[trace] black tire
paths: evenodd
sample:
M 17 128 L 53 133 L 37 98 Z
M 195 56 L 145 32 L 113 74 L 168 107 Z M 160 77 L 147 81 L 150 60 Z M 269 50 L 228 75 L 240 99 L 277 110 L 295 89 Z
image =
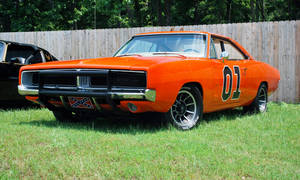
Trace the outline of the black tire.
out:
M 57 121 L 62 122 L 78 122 L 89 121 L 91 118 L 88 112 L 74 112 L 66 110 L 54 110 L 56 111 L 52 111 Z
M 165 112 L 165 118 L 170 122 L 178 129 L 183 130 L 187 130 L 191 129 L 196 126 L 199 122 L 200 119 L 202 119 L 203 113 L 203 103 L 202 96 L 198 88 L 197 88 L 193 86 L 190 86 L 186 87 L 182 87 L 179 92 L 177 96 L 176 100 L 170 109 L 166 114 Z
M 263 113 L 267 111 L 268 95 L 267 91 L 267 87 L 265 83 L 263 83 L 259 86 L 257 94 L 253 102 L 248 106 L 244 106 L 243 109 L 245 113 Z

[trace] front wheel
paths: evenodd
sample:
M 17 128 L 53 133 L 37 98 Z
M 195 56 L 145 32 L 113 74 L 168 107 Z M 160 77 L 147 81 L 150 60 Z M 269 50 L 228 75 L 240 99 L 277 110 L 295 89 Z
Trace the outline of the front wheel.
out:
M 175 127 L 181 130 L 187 130 L 191 129 L 196 126 L 200 119 L 202 119 L 203 111 L 203 103 L 201 94 L 198 88 L 197 88 L 193 86 L 190 86 L 186 87 L 182 87 L 177 96 L 176 100 L 170 109 L 165 115 L 167 120 L 171 122 Z

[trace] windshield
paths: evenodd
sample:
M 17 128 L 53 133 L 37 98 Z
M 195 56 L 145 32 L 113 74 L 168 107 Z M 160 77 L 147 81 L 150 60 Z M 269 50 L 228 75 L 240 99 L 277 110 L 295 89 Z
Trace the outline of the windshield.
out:
M 3 60 L 4 51 L 5 45 L 4 43 L 0 42 L 0 62 L 4 61 Z
M 206 57 L 206 35 L 200 34 L 158 34 L 160 35 L 155 35 L 137 36 L 133 38 L 124 45 L 114 56 L 138 55 L 147 56 L 160 55 L 164 54 L 165 55 L 170 55 L 175 54 L 194 57 Z

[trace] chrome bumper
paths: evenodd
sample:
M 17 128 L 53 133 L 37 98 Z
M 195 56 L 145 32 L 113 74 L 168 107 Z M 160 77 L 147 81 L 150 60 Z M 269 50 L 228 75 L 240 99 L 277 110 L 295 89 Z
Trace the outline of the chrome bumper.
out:
M 109 94 L 112 99 L 127 100 L 145 100 L 153 102 L 155 102 L 156 96 L 156 91 L 152 89 L 147 89 L 143 92 L 125 92 L 127 91 L 121 92 L 116 92 L 112 91 L 106 92 L 99 92 L 79 91 L 52 91 L 54 90 L 48 91 L 44 91 L 43 94 L 51 95 L 66 96 L 79 96 L 98 97 L 105 97 Z M 18 91 L 20 95 L 29 96 L 38 96 L 40 93 L 38 89 L 31 89 L 21 85 L 18 86 Z

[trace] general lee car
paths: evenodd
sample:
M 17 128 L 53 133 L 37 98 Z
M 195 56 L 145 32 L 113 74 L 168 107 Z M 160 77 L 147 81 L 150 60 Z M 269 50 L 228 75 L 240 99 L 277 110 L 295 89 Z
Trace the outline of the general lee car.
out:
M 132 113 L 155 112 L 161 112 L 167 120 L 171 121 L 175 127 L 184 130 L 193 128 L 199 121 L 204 113 L 243 106 L 246 111 L 255 112 L 266 112 L 268 96 L 277 89 L 280 78 L 279 71 L 265 63 L 256 60 L 240 45 L 232 39 L 220 35 L 203 32 L 172 32 L 143 33 L 134 36 L 122 47 L 117 51 L 113 57 L 47 63 L 25 66 L 21 68 L 18 88 L 21 95 L 25 95 L 27 99 L 41 104 L 50 109 L 59 121 L 72 121 L 84 120 L 87 115 L 97 115 L 96 112 L 107 111 L 128 111 Z
M 0 40 L 0 101 L 6 104 L 10 102 L 14 103 L 17 101 L 26 101 L 26 99 L 18 94 L 18 83 L 19 71 L 21 66 L 31 64 L 45 62 L 54 61 L 58 60 L 47 51 L 39 47 L 29 44 L 14 42 Z

